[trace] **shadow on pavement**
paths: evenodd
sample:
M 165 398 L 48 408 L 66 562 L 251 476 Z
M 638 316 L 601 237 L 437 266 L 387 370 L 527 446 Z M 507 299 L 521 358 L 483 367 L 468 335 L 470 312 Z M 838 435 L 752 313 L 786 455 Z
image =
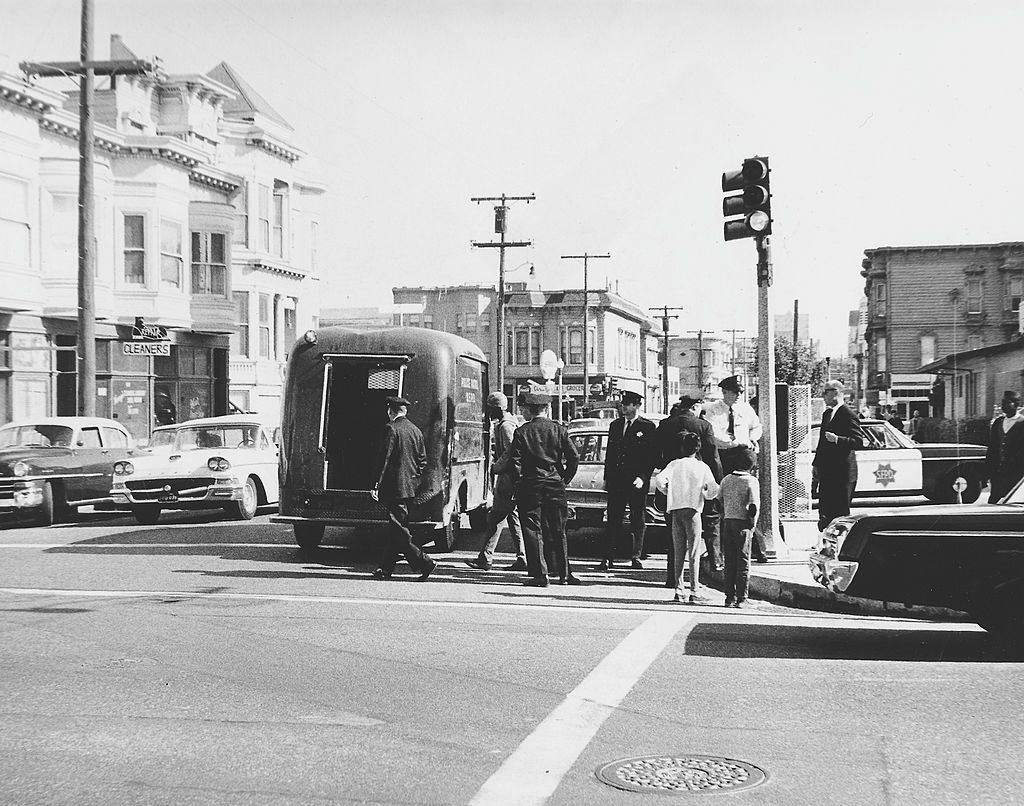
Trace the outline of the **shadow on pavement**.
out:
M 1007 644 L 984 632 L 951 630 L 903 629 L 897 626 L 872 628 L 816 628 L 812 626 L 796 626 L 717 622 L 697 624 L 686 638 L 686 653 L 690 655 L 735 658 L 782 658 L 924 662 L 1019 662 L 1024 659 L 1024 645 Z

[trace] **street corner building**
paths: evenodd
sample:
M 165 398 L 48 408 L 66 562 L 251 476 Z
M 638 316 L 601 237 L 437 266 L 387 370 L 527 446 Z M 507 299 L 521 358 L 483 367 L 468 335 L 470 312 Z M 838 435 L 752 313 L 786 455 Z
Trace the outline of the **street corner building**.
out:
M 94 184 L 95 204 L 96 414 L 120 421 L 138 441 L 147 439 L 155 426 L 239 410 L 259 413 L 271 426 L 278 423 L 284 366 L 297 334 L 316 325 L 318 286 L 318 231 L 324 187 L 315 176 L 291 126 L 229 64 L 221 63 L 205 74 L 106 77 L 97 80 L 94 104 L 95 134 Z M 0 422 L 77 414 L 78 186 L 79 95 L 76 81 L 0 73 L 0 391 Z M 111 39 L 111 60 L 137 58 L 116 35 Z

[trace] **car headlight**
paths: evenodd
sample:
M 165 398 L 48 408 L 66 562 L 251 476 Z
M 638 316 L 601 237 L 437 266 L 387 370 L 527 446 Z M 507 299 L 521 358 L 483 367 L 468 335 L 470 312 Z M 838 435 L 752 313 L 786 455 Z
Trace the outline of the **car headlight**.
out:
M 123 461 L 119 461 L 114 464 L 113 469 L 115 475 L 129 475 L 134 473 L 134 467 L 131 462 Z
M 823 533 L 822 540 L 822 546 L 819 552 L 820 553 L 834 559 L 838 557 L 845 539 L 849 532 L 852 525 L 851 521 L 840 519 L 835 519 L 828 525 Z
M 30 471 L 30 466 L 23 461 L 19 460 L 13 464 L 12 471 L 15 476 L 22 477 L 28 475 Z
M 229 470 L 231 466 L 229 461 L 221 457 L 211 457 L 206 464 L 211 471 L 224 471 Z

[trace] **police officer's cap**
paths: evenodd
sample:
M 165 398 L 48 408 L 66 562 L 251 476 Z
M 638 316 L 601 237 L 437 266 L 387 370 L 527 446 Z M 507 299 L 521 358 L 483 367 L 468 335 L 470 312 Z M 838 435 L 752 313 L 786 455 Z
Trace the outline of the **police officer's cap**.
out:
M 642 396 L 632 391 L 623 391 L 621 397 L 621 403 L 629 405 L 640 405 L 643 401 Z
M 725 378 L 719 382 L 718 386 L 725 391 L 730 391 L 740 393 L 742 390 L 740 383 L 740 376 L 734 375 Z
M 519 401 L 521 405 L 539 406 L 550 405 L 550 397 L 548 394 L 532 392 L 524 392 L 520 394 Z
M 703 402 L 703 397 L 695 395 L 683 395 L 680 399 L 679 404 L 680 408 L 687 411 L 693 408 L 694 405 Z
M 411 406 L 411 402 L 403 397 L 390 396 L 384 401 L 389 408 L 396 408 L 404 406 L 407 407 Z

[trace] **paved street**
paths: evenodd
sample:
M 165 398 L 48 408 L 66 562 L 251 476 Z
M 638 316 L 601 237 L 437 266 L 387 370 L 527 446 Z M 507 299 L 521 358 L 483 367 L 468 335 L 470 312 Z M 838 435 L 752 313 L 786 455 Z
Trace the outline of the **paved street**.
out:
M 748 611 L 671 605 L 658 556 L 645 571 L 602 576 L 583 567 L 584 587 L 524 588 L 512 574 L 483 574 L 463 566 L 470 549 L 443 556 L 435 577 L 425 584 L 371 580 L 372 555 L 366 546 L 297 552 L 288 529 L 261 515 L 247 524 L 198 513 L 169 515 L 156 527 L 85 515 L 74 525 L 0 530 L 0 801 L 12 804 L 299 804 L 320 803 L 515 804 L 620 804 L 652 800 L 602 783 L 594 771 L 620 758 L 713 756 L 743 761 L 765 771 L 765 783 L 724 796 L 736 803 L 1004 803 L 1017 801 L 1022 784 L 1019 703 L 1024 696 L 1023 655 L 1000 649 L 976 626 L 809 613 L 762 603 Z

